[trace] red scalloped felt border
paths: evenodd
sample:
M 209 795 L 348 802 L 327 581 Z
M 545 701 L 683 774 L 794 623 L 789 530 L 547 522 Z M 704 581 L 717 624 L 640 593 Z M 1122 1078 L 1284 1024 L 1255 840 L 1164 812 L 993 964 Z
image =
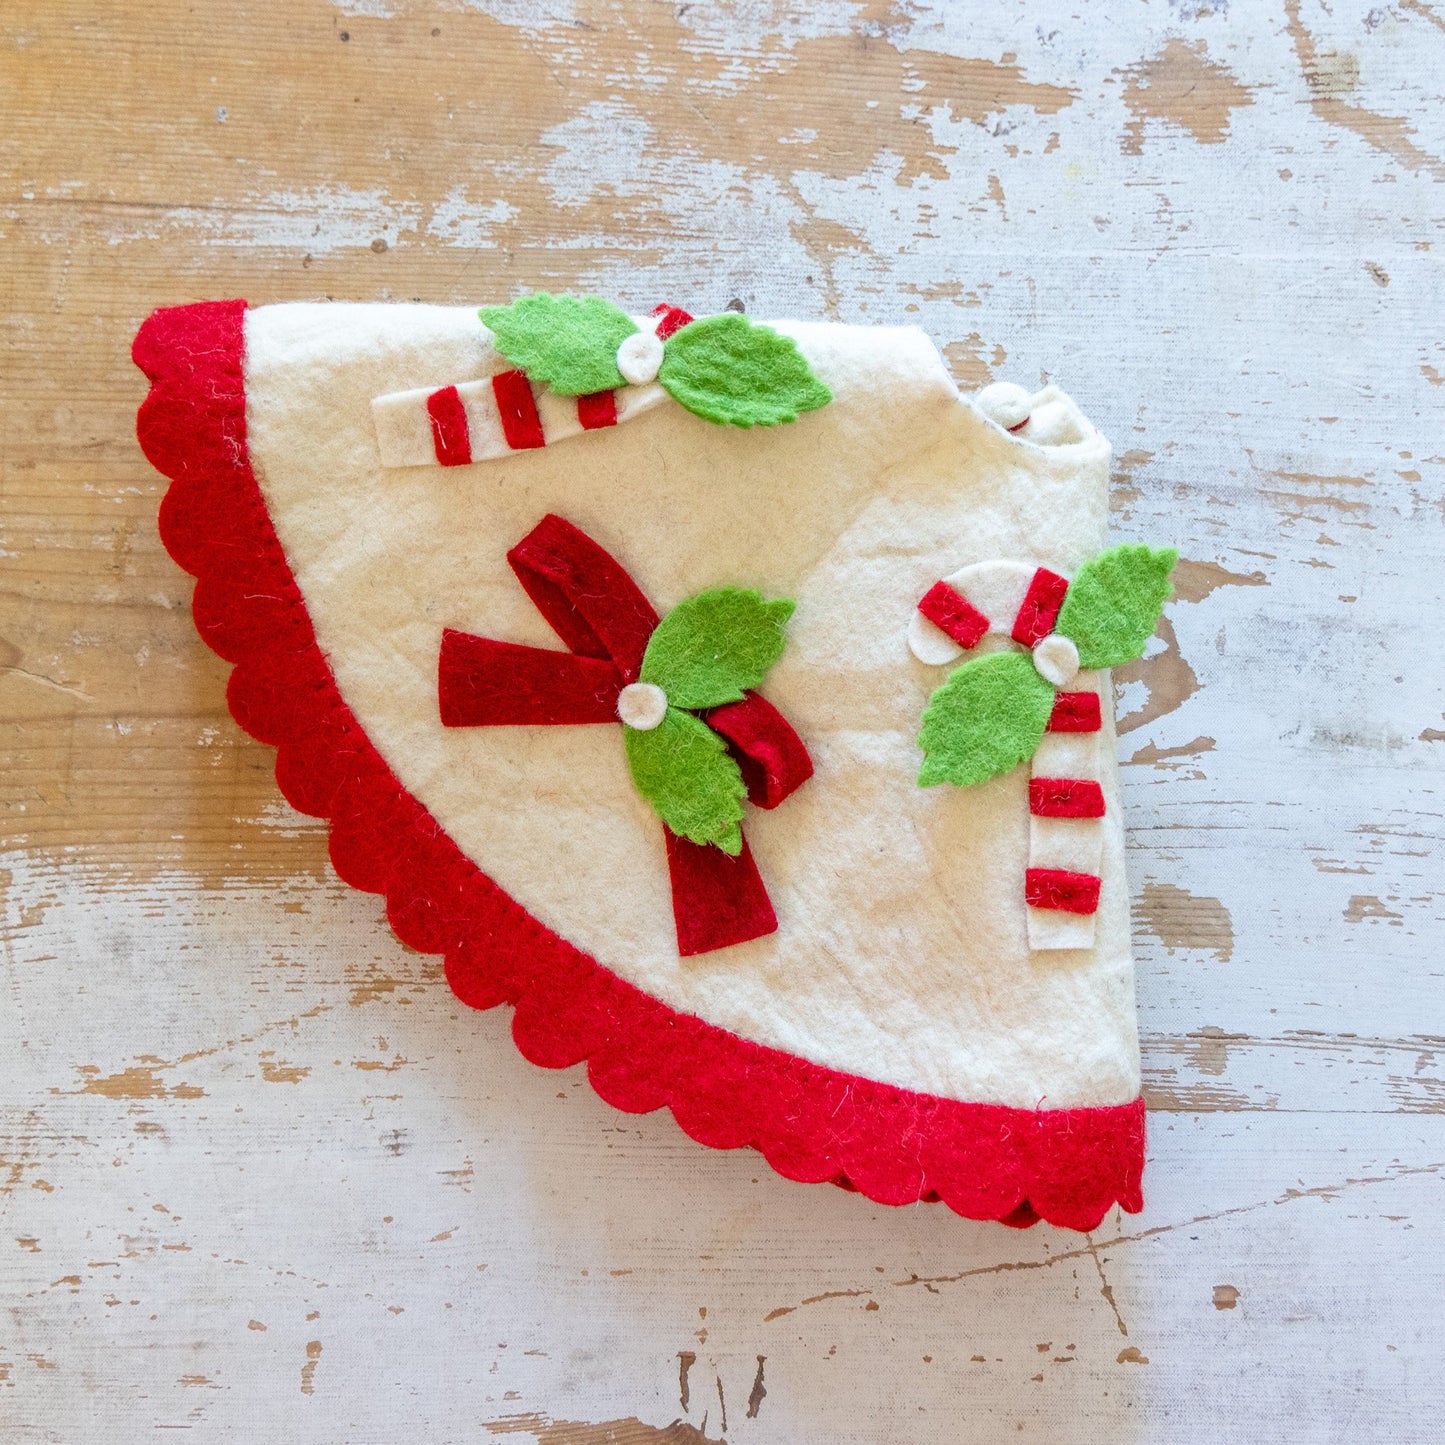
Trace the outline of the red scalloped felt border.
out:
M 752 1146 L 787 1179 L 838 1184 L 890 1206 L 940 1199 L 960 1215 L 1025 1227 L 1040 1219 L 1081 1232 L 1095 1228 L 1112 1204 L 1138 1212 L 1145 1137 L 1143 1100 L 1104 1109 L 1031 1110 L 950 1101 L 835 1071 L 748 1040 L 671 1009 L 635 988 L 543 926 L 470 862 L 394 776 L 339 695 L 250 467 L 246 443 L 243 300 L 158 310 L 138 331 L 132 354 L 153 385 L 138 414 L 138 439 L 148 459 L 172 481 L 159 513 L 161 537 L 175 561 L 197 578 L 192 610 L 202 639 L 233 667 L 227 698 L 235 719 L 250 734 L 277 748 L 277 783 L 294 807 L 331 821 L 330 854 L 339 875 L 357 889 L 386 895 L 390 925 L 410 947 L 444 955 L 446 975 L 459 999 L 476 1008 L 514 1003 L 513 1036 L 525 1058 L 553 1069 L 585 1061 L 596 1093 L 619 1109 L 642 1114 L 666 1105 L 691 1138 L 714 1148 Z

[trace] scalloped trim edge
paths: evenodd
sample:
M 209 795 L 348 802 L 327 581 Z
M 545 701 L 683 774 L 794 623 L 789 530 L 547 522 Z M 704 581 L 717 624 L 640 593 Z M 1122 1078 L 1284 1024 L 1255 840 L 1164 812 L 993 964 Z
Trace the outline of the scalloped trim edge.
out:
M 241 728 L 277 749 L 276 774 L 282 793 L 300 811 L 330 820 L 330 855 L 338 874 L 353 887 L 385 896 L 390 924 L 404 944 L 445 958 L 445 975 L 459 1000 L 477 1009 L 514 1004 L 513 1035 L 520 1052 L 534 1064 L 557 1069 L 586 1061 L 590 1083 L 602 1099 L 625 1112 L 644 1113 L 666 1106 L 689 1137 L 712 1148 L 753 1147 L 779 1175 L 799 1182 L 831 1182 L 888 1206 L 940 1200 L 964 1217 L 1026 1227 L 1040 1220 L 1079 1231 L 1094 1229 L 1112 1205 L 1139 1212 L 1145 1137 L 1143 1098 L 1120 1106 L 1034 1111 L 943 1099 L 839 1072 L 751 1041 L 671 1009 L 629 984 L 540 924 L 467 859 L 376 753 L 336 688 L 250 466 L 246 440 L 243 300 L 162 308 L 141 325 L 132 356 L 152 384 L 137 416 L 137 437 L 148 460 L 172 481 L 160 509 L 160 535 L 172 558 L 197 579 L 192 611 L 202 640 L 234 667 L 227 690 L 229 708 Z

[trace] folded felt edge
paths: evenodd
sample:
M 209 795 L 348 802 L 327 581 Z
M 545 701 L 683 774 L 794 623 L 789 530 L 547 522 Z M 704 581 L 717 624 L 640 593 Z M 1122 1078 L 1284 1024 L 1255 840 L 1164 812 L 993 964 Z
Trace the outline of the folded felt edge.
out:
M 716 1149 L 752 1146 L 787 1179 L 838 1184 L 886 1205 L 941 1200 L 961 1216 L 1025 1227 L 1040 1220 L 1079 1231 L 1095 1229 L 1112 1205 L 1139 1212 L 1145 1139 L 1144 1100 L 1110 1107 L 1030 1110 L 948 1100 L 842 1073 L 750 1041 L 670 1008 L 633 987 L 538 922 L 466 858 L 378 755 L 337 691 L 252 471 L 246 444 L 243 300 L 195 304 L 156 311 L 136 334 L 132 357 L 153 385 L 138 414 L 137 435 L 147 458 L 172 481 L 159 512 L 161 538 L 176 562 L 197 578 L 192 612 L 203 641 L 234 666 L 227 692 L 231 713 L 248 733 L 277 747 L 276 778 L 287 799 L 302 812 L 330 819 L 330 853 L 340 877 L 358 889 L 385 895 L 391 927 L 408 946 L 445 956 L 446 977 L 459 999 L 475 1008 L 514 1004 L 513 1039 L 530 1062 L 555 1069 L 586 1061 L 591 1084 L 603 1099 L 629 1113 L 668 1107 L 691 1138 Z

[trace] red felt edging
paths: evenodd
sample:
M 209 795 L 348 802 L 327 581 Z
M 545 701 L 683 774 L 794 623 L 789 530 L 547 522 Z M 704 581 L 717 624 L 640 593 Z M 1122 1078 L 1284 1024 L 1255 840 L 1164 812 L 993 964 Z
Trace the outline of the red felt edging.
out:
M 192 610 L 202 639 L 233 666 L 227 700 L 239 725 L 277 748 L 277 783 L 298 810 L 331 820 L 330 851 L 339 875 L 356 888 L 386 895 L 389 920 L 401 940 L 421 951 L 444 954 L 447 979 L 460 1000 L 476 1008 L 514 1003 L 513 1035 L 523 1055 L 544 1067 L 565 1067 L 584 1061 L 599 1096 L 628 1113 L 668 1107 L 689 1136 L 714 1148 L 752 1146 L 787 1179 L 840 1184 L 885 1205 L 941 1200 L 962 1216 L 1024 1227 L 1040 1219 L 1078 1231 L 1095 1228 L 1112 1205 L 1139 1211 L 1145 1130 L 1143 1101 L 1092 1109 L 1019 1109 L 942 1099 L 843 1073 L 758 1044 L 666 1007 L 561 939 L 514 902 L 459 851 L 377 754 L 336 689 L 248 461 L 243 370 L 245 302 L 228 301 L 165 309 L 151 315 L 136 337 L 132 356 L 153 384 L 136 423 L 144 454 L 172 483 L 161 506 L 160 535 L 174 559 L 197 578 Z

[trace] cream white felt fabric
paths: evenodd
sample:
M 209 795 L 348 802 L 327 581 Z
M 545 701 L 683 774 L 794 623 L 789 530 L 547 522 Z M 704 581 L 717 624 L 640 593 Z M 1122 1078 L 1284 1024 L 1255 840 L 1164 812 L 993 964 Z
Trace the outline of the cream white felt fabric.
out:
M 670 1007 L 826 1066 L 950 1098 L 1043 1108 L 1127 1103 L 1140 1089 L 1112 728 L 1105 722 L 1103 891 L 1093 948 L 1040 954 L 1028 949 L 1022 882 L 1029 843 L 1026 767 L 974 789 L 917 787 L 919 718 L 940 675 L 908 652 L 908 619 L 928 586 L 966 563 L 1013 556 L 1069 573 L 1104 544 L 1109 448 L 1059 392 L 1045 394 L 1074 418 L 1082 441 L 1047 448 L 1006 433 L 959 395 L 935 348 L 920 331 L 783 323 L 836 399 L 790 425 L 746 431 L 713 425 L 671 406 L 552 448 L 464 467 L 382 469 L 370 400 L 394 391 L 441 386 L 505 369 L 472 308 L 289 303 L 247 313 L 247 421 L 253 466 L 342 694 L 386 762 L 468 856 L 546 925 Z M 661 611 L 702 588 L 733 584 L 797 600 L 786 652 L 764 687 L 811 749 L 816 775 L 774 812 L 749 809 L 744 825 L 780 921 L 777 934 L 716 953 L 678 958 L 661 826 L 628 776 L 618 727 L 442 728 L 435 677 L 443 627 L 539 646 L 562 646 L 517 584 L 504 556 L 549 510 L 568 518 L 616 556 Z

